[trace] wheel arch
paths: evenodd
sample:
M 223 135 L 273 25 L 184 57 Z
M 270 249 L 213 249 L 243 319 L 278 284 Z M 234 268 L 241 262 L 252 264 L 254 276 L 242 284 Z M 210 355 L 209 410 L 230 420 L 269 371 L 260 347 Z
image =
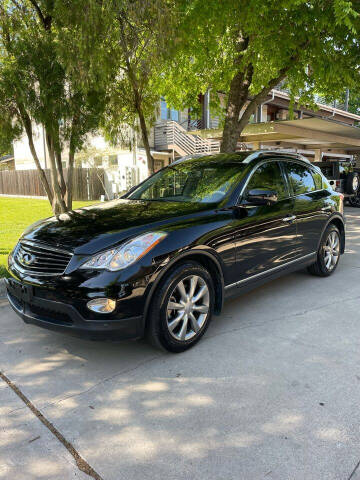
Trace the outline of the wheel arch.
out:
M 198 263 L 207 269 L 213 281 L 215 293 L 215 313 L 220 314 L 223 305 L 224 297 L 224 281 L 222 268 L 220 263 L 216 257 L 207 251 L 198 249 L 200 250 L 191 250 L 178 255 L 169 262 L 166 265 L 159 274 L 152 285 L 146 299 L 144 311 L 144 329 L 146 329 L 147 319 L 154 292 L 161 281 L 170 269 L 185 261 L 193 261 Z
M 322 235 L 326 229 L 330 225 L 335 225 L 338 229 L 340 233 L 341 243 L 341 251 L 340 249 L 341 254 L 343 254 L 345 250 L 345 225 L 343 219 L 339 216 L 335 216 L 330 218 L 325 227 L 323 230 Z

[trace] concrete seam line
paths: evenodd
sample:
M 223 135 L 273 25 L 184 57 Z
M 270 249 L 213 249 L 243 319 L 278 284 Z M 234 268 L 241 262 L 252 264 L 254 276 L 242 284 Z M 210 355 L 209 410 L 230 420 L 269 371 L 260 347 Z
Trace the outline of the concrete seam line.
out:
M 85 473 L 91 477 L 95 480 L 103 480 L 101 476 L 83 459 L 73 446 L 60 432 L 35 406 L 21 391 L 4 373 L 0 371 L 0 377 L 14 392 L 25 404 L 31 411 L 43 424 L 63 445 L 73 457 L 79 470 Z
M 359 461 L 352 472 L 348 478 L 348 480 L 351 480 L 355 474 L 357 470 L 360 465 L 360 461 Z

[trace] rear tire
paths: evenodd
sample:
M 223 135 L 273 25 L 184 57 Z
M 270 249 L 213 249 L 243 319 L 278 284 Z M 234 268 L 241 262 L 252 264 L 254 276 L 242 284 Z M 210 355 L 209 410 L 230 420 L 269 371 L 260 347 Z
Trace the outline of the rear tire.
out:
M 329 225 L 326 229 L 322 237 L 317 255 L 317 259 L 315 263 L 308 267 L 308 272 L 317 276 L 326 277 L 334 273 L 339 262 L 341 246 L 341 237 L 338 228 L 334 225 Z
M 180 353 L 192 347 L 199 341 L 206 331 L 211 320 L 214 308 L 214 290 L 212 278 L 205 268 L 195 262 L 186 262 L 176 265 L 173 270 L 168 272 L 157 287 L 154 293 L 149 311 L 147 322 L 147 338 L 153 346 L 174 353 Z

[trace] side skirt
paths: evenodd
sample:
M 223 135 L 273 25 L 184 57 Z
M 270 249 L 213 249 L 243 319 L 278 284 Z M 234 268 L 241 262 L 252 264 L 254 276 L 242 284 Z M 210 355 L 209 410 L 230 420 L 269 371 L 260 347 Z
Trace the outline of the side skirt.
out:
M 312 253 L 295 261 L 290 262 L 280 267 L 263 272 L 252 277 L 247 278 L 233 284 L 225 286 L 224 297 L 228 298 L 242 294 L 254 289 L 272 280 L 301 269 L 311 265 L 316 261 L 317 252 Z

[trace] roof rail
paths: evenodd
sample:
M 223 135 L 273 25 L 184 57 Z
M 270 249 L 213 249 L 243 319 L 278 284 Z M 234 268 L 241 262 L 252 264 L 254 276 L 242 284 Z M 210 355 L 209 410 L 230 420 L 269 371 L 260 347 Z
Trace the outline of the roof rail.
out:
M 201 158 L 205 156 L 211 156 L 216 154 L 209 152 L 205 152 L 203 153 L 197 153 L 191 154 L 184 156 L 181 157 L 172 162 L 171 161 L 171 165 L 178 164 L 176 163 L 180 163 L 183 161 L 197 158 Z
M 243 163 L 247 164 L 256 159 L 263 157 L 274 156 L 279 156 L 287 158 L 292 158 L 304 161 L 305 162 L 311 164 L 311 163 L 307 158 L 300 154 L 296 153 L 289 152 L 285 152 L 270 150 L 259 150 L 252 153 L 247 157 L 246 158 Z

